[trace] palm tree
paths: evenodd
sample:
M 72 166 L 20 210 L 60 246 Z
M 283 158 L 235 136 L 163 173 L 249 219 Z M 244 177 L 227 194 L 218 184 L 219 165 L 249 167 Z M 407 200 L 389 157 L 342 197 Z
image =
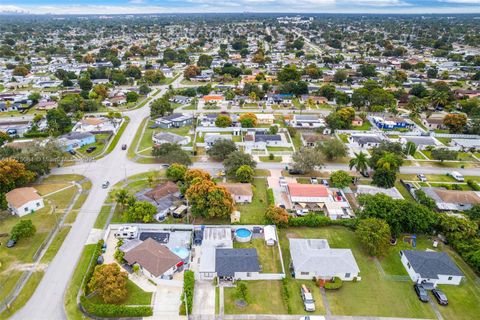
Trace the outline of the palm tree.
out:
M 121 189 L 117 191 L 115 195 L 116 202 L 120 204 L 122 208 L 122 212 L 124 209 L 126 204 L 127 204 L 129 196 L 130 196 L 129 192 L 125 189 Z
M 442 91 L 440 91 L 436 90 L 438 91 L 433 91 L 430 97 L 430 100 L 432 104 L 432 106 L 438 107 L 439 105 L 444 106 L 448 104 L 449 100 L 449 96 L 448 92 Z
M 365 154 L 362 150 L 359 154 L 355 153 L 355 157 L 350 160 L 349 164 L 350 170 L 354 167 L 355 167 L 356 171 L 361 172 L 366 172 L 368 169 L 368 163 L 367 154 Z

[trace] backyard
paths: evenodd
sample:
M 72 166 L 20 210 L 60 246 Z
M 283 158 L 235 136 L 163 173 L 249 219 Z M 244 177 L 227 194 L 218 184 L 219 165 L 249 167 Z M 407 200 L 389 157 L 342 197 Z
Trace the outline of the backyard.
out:
M 267 189 L 267 184 L 266 179 L 262 178 L 255 178 L 252 184 L 253 186 L 253 198 L 251 203 L 245 204 L 240 204 L 236 206 L 241 214 L 241 218 L 240 222 L 243 224 L 264 224 L 264 215 L 267 208 L 268 207 L 266 191 Z
M 235 248 L 256 248 L 259 259 L 259 262 L 261 266 L 261 273 L 282 273 L 282 269 L 279 251 L 277 246 L 266 246 L 264 239 L 252 239 L 252 242 L 245 243 L 235 242 L 234 245 Z

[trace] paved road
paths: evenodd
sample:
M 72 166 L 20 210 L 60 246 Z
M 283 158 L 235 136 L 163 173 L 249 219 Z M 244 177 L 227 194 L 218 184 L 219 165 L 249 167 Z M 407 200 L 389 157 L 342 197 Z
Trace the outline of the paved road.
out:
M 18 313 L 14 315 L 13 319 L 46 319 L 50 320 L 65 319 L 64 304 L 64 293 L 92 227 L 108 193 L 109 189 L 101 189 L 102 181 L 108 180 L 113 185 L 128 176 L 159 168 L 159 164 L 139 164 L 128 159 L 126 151 L 121 150 L 121 144 L 131 145 L 136 132 L 144 118 L 148 116 L 150 102 L 140 109 L 124 112 L 131 120 L 114 150 L 105 157 L 94 162 L 84 163 L 70 167 L 60 168 L 53 170 L 52 174 L 67 174 L 72 173 L 84 175 L 92 181 L 92 189 L 68 235 L 59 251 L 47 269 L 45 275 L 34 294 L 28 302 Z M 429 173 L 444 174 L 446 169 L 431 167 L 402 167 L 401 173 Z M 196 162 L 193 167 L 209 170 L 217 170 L 223 167 L 221 163 L 214 163 Z M 258 169 L 283 169 L 286 164 L 274 163 L 258 163 Z M 480 169 L 455 169 L 465 175 L 480 175 Z M 349 169 L 343 164 L 329 164 L 324 169 L 329 170 Z M 172 83 L 173 87 L 180 87 L 181 76 Z M 168 88 L 163 86 L 161 94 Z

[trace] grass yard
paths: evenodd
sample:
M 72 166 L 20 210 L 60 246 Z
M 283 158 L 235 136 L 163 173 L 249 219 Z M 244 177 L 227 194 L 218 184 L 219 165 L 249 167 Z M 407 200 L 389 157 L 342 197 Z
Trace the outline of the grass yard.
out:
M 108 143 L 110 135 L 108 134 L 95 134 L 96 142 L 91 144 L 85 145 L 77 149 L 76 151 L 83 155 L 85 157 L 94 158 L 102 154 Z M 88 147 L 89 148 L 93 146 L 97 147 L 96 148 L 93 152 L 89 153 L 87 151 Z
M 281 261 L 277 245 L 268 247 L 263 239 L 254 239 L 248 243 L 244 243 L 234 242 L 234 248 L 256 248 L 262 270 L 260 271 L 263 273 L 282 273 Z
M 268 146 L 266 147 L 268 151 L 272 152 L 279 151 L 292 151 L 294 150 L 290 147 L 280 147 Z
M 273 160 L 268 157 L 270 156 L 261 156 L 259 157 L 260 161 L 265 162 L 280 162 L 282 161 L 282 157 L 280 156 L 275 156 L 273 159 Z
M 248 301 L 248 305 L 242 308 L 236 306 L 235 303 L 236 298 L 235 295 L 235 288 L 230 288 L 226 287 L 224 290 L 225 314 L 286 314 L 287 312 L 286 307 L 283 302 L 282 295 L 282 285 L 281 281 L 267 281 L 261 280 L 259 281 L 244 281 L 247 287 Z
M 294 314 L 305 314 L 304 305 L 301 296 L 300 292 L 302 284 L 306 285 L 312 293 L 315 303 L 316 308 L 315 312 L 309 312 L 309 314 L 326 314 L 322 299 L 321 294 L 318 287 L 316 287 L 312 281 L 304 280 L 288 279 L 287 284 L 290 298 L 289 299 L 289 304 L 293 315 Z
M 395 184 L 395 188 L 398 190 L 405 200 L 415 201 L 415 200 L 405 187 L 398 181 L 396 181 Z
M 46 251 L 40 262 L 43 263 L 47 263 L 51 262 L 57 253 L 63 243 L 71 228 L 71 226 L 62 226 L 56 235 L 52 242 Z
M 239 210 L 241 214 L 240 220 L 242 224 L 264 224 L 264 215 L 268 205 L 266 197 L 267 183 L 266 179 L 262 178 L 256 178 L 253 182 L 253 198 L 251 203 L 245 204 L 237 205 L 237 210 Z
M 128 279 L 126 287 L 128 292 L 127 299 L 122 305 L 150 305 L 152 297 L 152 292 L 145 292 L 133 282 Z M 103 300 L 97 294 L 89 298 L 90 301 L 96 304 L 104 304 Z
M 352 128 L 353 130 L 366 131 L 370 130 L 372 126 L 370 122 L 367 120 L 365 120 L 362 125 L 363 126 L 352 126 Z
M 106 205 L 102 206 L 101 210 L 95 222 L 94 227 L 95 228 L 100 229 L 104 229 L 109 215 L 111 210 L 111 206 L 109 205 Z
M 76 298 L 79 291 L 81 287 L 83 278 L 86 271 L 88 267 L 92 256 L 95 250 L 96 246 L 95 244 L 91 244 L 85 246 L 79 260 L 66 291 L 65 294 L 64 304 L 66 315 L 69 320 L 75 320 L 86 319 L 81 312 L 78 307 Z
M 331 248 L 350 248 L 353 253 L 359 267 L 362 280 L 356 283 L 350 282 L 345 282 L 342 288 L 338 290 L 327 291 L 327 297 L 332 313 L 336 315 L 365 316 L 378 316 L 424 318 L 435 318 L 430 306 L 419 302 L 414 292 L 410 282 L 396 282 L 384 279 L 373 262 L 372 258 L 367 255 L 356 239 L 354 232 L 344 227 L 327 227 L 325 228 L 288 228 L 280 231 L 280 240 L 285 266 L 288 267 L 290 260 L 288 237 L 299 238 L 320 238 L 327 239 Z
M 347 143 L 349 143 L 348 139 L 349 135 L 347 134 L 340 134 L 338 135 L 342 142 Z

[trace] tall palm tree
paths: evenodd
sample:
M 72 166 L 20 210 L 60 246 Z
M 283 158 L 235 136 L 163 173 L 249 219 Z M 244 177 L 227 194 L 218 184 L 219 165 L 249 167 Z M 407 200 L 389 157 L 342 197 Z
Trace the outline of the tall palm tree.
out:
M 121 189 L 117 191 L 115 195 L 116 202 L 120 204 L 122 208 L 122 212 L 125 207 L 128 201 L 129 196 L 130 196 L 128 191 L 125 189 Z
M 442 106 L 443 106 L 447 105 L 449 101 L 449 97 L 448 93 L 444 91 L 440 91 L 436 90 L 435 92 L 434 90 L 430 96 L 430 100 L 433 106 L 437 107 L 441 105 Z
M 378 168 L 382 168 L 386 170 L 398 170 L 400 164 L 399 163 L 398 156 L 393 153 L 389 152 L 387 152 L 378 160 L 376 164 Z
M 359 153 L 355 153 L 355 157 L 350 160 L 349 164 L 350 170 L 354 167 L 355 167 L 356 171 L 361 172 L 366 172 L 368 169 L 368 163 L 367 154 L 366 154 L 362 151 Z

